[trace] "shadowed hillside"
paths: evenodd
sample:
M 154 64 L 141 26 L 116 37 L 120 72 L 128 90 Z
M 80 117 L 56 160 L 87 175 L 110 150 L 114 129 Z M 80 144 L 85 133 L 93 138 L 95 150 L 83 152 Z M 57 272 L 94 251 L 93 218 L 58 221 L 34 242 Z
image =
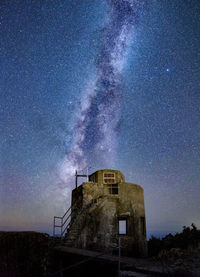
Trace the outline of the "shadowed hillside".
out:
M 45 274 L 48 263 L 48 258 L 50 246 L 50 239 L 49 235 L 35 232 L 0 232 L 0 277 L 8 277 L 35 276 L 42 276 Z

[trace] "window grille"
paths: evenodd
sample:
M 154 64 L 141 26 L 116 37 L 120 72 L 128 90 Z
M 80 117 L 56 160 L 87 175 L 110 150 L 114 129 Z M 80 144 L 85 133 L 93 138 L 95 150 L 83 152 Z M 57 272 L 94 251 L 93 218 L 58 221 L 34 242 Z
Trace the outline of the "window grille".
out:
M 106 172 L 108 173 L 104 173 L 103 178 L 104 185 L 105 184 L 112 184 L 116 183 L 115 177 L 115 173 L 114 173 Z
M 114 194 L 114 195 L 118 194 L 118 184 L 110 184 L 109 187 L 109 192 L 110 194 Z

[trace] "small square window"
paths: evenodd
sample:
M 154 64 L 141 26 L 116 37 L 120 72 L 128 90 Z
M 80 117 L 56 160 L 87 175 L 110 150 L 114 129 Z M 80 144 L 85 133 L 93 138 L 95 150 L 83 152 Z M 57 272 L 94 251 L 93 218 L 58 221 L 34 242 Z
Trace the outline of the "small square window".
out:
M 118 222 L 118 229 L 119 235 L 126 235 L 127 233 L 127 220 L 125 219 L 119 219 Z
M 109 193 L 112 194 L 117 195 L 118 193 L 118 184 L 110 184 L 109 187 Z
M 104 173 L 103 178 L 103 183 L 106 184 L 114 184 L 116 182 L 115 179 L 115 173 L 113 173 L 107 172 L 109 173 Z

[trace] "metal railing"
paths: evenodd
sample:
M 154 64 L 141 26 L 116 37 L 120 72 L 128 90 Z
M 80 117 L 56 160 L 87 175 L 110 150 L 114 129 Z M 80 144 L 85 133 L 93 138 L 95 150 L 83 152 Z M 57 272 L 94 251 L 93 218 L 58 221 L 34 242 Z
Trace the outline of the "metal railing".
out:
M 86 205 L 79 209 L 76 202 L 75 204 L 74 202 L 73 206 L 73 210 L 76 210 L 76 217 L 75 215 L 71 221 L 72 207 L 72 206 L 70 207 L 69 208 L 62 217 L 56 216 L 54 216 L 53 227 L 53 236 L 63 237 L 67 231 L 69 227 L 73 225 L 73 223 L 77 221 L 77 218 L 87 210 L 93 203 L 93 200 L 86 204 Z M 60 228 L 60 230 L 59 234 L 56 234 L 56 229 L 59 228 Z M 58 225 L 57 220 L 61 220 L 60 221 Z
M 69 226 L 71 222 L 71 207 L 69 207 L 69 208 L 62 217 L 56 216 L 54 216 L 53 223 L 53 234 L 54 238 L 56 236 L 63 237 Z M 90 169 L 94 169 L 98 170 L 99 169 L 86 165 L 88 166 L 80 171 L 82 172 L 87 171 L 87 174 L 78 174 L 76 170 L 75 176 L 76 178 L 76 189 L 78 185 L 77 178 L 80 177 L 87 177 L 88 180 L 89 176 L 89 173 L 88 173 Z M 56 234 L 56 229 L 58 229 L 59 227 L 60 231 L 59 234 Z M 59 223 L 56 222 L 59 220 Z M 81 212 L 80 210 L 79 213 Z M 74 205 L 73 206 L 74 208 Z
M 70 224 L 71 218 L 71 205 L 69 208 L 62 217 L 56 216 L 54 216 L 53 225 L 53 236 L 56 236 L 63 237 Z M 59 228 L 60 230 L 59 234 L 56 234 L 56 229 Z M 57 223 L 58 219 L 61 222 Z

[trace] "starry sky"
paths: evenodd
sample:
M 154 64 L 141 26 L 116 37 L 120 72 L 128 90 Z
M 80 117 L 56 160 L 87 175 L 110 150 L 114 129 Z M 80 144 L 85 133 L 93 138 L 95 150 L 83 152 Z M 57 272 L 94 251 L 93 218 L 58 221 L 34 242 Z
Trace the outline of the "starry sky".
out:
M 200 223 L 200 79 L 200 2 L 195 0 L 34 0 L 9 0 L 0 2 L 0 178 L 0 230 L 32 230 L 52 233 L 53 215 L 61 215 L 70 205 L 71 190 L 74 186 L 74 173 L 76 169 L 80 170 L 89 165 L 97 169 L 108 168 L 122 170 L 127 181 L 139 184 L 144 188 L 148 236 L 153 235 L 162 236 L 170 232 L 181 231 L 182 226 L 194 223 L 199 227 Z

